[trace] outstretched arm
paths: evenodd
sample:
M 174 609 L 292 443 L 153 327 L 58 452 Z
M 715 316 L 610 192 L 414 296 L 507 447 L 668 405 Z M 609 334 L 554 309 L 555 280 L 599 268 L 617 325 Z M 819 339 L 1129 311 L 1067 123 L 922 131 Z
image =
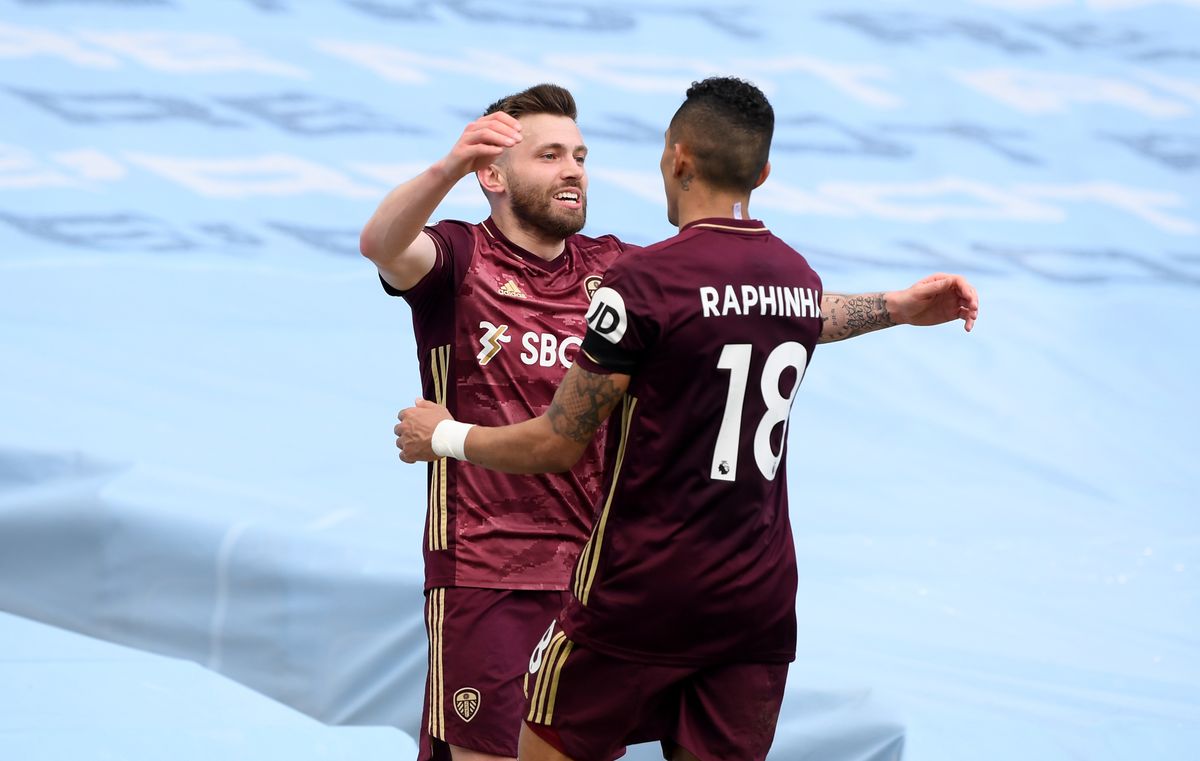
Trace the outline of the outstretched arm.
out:
M 384 280 L 394 288 L 408 290 L 433 268 L 437 251 L 432 240 L 421 232 L 440 203 L 461 178 L 492 163 L 508 148 L 521 140 L 520 123 L 506 113 L 498 112 L 481 118 L 468 125 L 448 155 L 409 181 L 395 188 L 385 197 L 360 233 L 360 252 L 375 264 Z
M 971 331 L 978 315 L 978 295 L 974 287 L 962 276 L 938 273 L 923 279 L 906 289 L 900 291 L 854 294 L 824 293 L 821 304 L 822 326 L 819 344 L 838 341 L 901 324 L 927 326 L 963 319 L 965 330 Z
M 401 411 L 399 415 L 400 422 L 394 427 L 401 459 L 406 462 L 431 461 L 441 456 L 456 456 L 492 470 L 513 473 L 563 472 L 574 466 L 601 425 L 609 416 L 628 388 L 630 376 L 621 374 L 595 374 L 573 365 L 560 385 L 549 408 L 539 417 L 503 427 L 471 426 L 467 431 L 454 422 L 445 408 L 424 400 L 418 400 L 415 406 Z

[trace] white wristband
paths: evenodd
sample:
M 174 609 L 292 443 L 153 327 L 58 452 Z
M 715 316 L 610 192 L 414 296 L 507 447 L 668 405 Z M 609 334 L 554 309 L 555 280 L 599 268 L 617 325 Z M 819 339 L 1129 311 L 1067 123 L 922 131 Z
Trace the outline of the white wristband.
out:
M 441 457 L 452 457 L 458 460 L 466 460 L 465 451 L 465 440 L 468 432 L 474 425 L 447 419 L 438 423 L 431 438 L 431 446 L 433 453 Z

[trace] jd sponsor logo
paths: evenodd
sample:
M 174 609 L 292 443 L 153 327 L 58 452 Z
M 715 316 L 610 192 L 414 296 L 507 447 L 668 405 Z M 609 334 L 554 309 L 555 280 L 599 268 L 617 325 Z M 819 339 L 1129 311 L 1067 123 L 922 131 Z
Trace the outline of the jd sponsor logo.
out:
M 623 299 L 619 293 L 608 287 L 601 287 L 596 292 L 592 300 L 587 317 L 587 323 L 590 329 L 614 344 L 619 343 L 624 334 L 627 327 L 627 317 Z

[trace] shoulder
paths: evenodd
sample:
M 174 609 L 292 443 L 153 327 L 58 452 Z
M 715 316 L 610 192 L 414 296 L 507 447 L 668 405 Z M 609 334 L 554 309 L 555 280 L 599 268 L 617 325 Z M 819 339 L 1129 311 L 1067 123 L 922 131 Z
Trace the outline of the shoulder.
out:
M 804 254 L 776 236 L 772 235 L 772 242 L 775 247 L 795 271 L 807 273 L 820 284 L 820 276 L 811 265 Z
M 663 240 L 646 246 L 631 246 L 626 249 L 626 253 L 613 265 L 614 269 L 619 267 L 624 270 L 636 270 L 660 267 L 664 260 L 677 254 L 689 252 L 694 234 L 690 231 L 686 231 Z
M 443 219 L 432 225 L 427 226 L 425 230 L 434 230 L 446 235 L 466 237 L 473 239 L 485 239 L 493 236 L 488 230 L 488 225 L 483 222 L 471 222 L 455 219 Z
M 432 232 L 448 238 L 456 238 L 464 236 L 474 237 L 476 233 L 482 230 L 482 225 L 478 223 L 469 223 L 461 220 L 451 219 L 444 219 L 425 227 L 426 231 Z
M 484 229 L 481 224 L 464 222 L 460 220 L 447 219 L 425 227 L 424 231 L 433 241 L 441 253 L 455 260 L 469 261 L 480 247 L 479 243 L 484 239 Z
M 595 237 L 579 234 L 575 234 L 569 238 L 569 244 L 583 255 L 590 257 L 602 257 L 615 258 L 619 255 L 642 249 L 640 246 L 623 241 L 614 235 L 606 235 Z

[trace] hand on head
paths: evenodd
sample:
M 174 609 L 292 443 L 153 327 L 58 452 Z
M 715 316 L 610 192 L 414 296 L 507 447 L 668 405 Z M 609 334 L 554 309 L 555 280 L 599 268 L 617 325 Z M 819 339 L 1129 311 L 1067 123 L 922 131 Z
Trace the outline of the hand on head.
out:
M 506 113 L 499 111 L 474 120 L 466 127 L 446 158 L 445 162 L 450 171 L 457 176 L 463 176 L 484 168 L 495 162 L 505 150 L 519 143 L 522 138 L 522 128 L 519 121 Z

